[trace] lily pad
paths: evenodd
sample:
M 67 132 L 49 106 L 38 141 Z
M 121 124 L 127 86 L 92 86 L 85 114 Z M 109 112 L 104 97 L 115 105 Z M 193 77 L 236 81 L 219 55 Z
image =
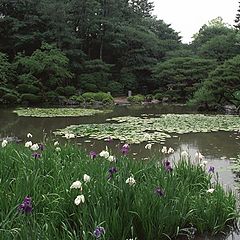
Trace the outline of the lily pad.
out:
M 107 120 L 107 123 L 101 124 L 91 124 L 73 125 L 54 133 L 58 135 L 63 135 L 67 133 L 73 133 L 78 136 L 83 136 L 95 139 L 104 139 L 110 136 L 113 139 L 117 139 L 123 142 L 131 143 L 152 142 L 159 142 L 163 143 L 166 139 L 178 136 L 175 134 L 197 133 L 201 132 L 206 133 L 214 131 L 239 131 L 240 127 L 240 120 L 239 116 L 227 115 L 214 115 L 192 114 L 165 114 L 160 116 L 147 118 L 139 117 L 131 117 L 129 116 L 112 118 Z
M 89 116 L 102 113 L 107 113 L 111 111 L 109 110 L 102 110 L 92 109 L 74 108 L 20 108 L 13 111 L 13 112 L 18 114 L 18 116 L 31 117 L 74 117 L 85 116 Z

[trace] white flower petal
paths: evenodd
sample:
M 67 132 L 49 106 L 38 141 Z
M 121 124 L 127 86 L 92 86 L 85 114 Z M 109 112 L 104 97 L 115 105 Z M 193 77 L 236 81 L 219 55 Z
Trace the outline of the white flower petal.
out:
M 30 133 L 28 133 L 27 136 L 27 138 L 32 138 L 32 134 Z
M 89 175 L 85 174 L 84 174 L 83 178 L 84 182 L 90 182 L 91 179 Z
M 6 147 L 8 143 L 8 141 L 7 140 L 3 140 L 2 143 L 2 148 Z
M 39 149 L 39 145 L 36 143 L 37 144 L 33 144 L 30 148 L 31 150 L 36 151 Z
M 74 181 L 70 187 L 70 189 L 80 189 L 82 192 L 82 183 L 79 181 L 75 181 L 75 183 Z

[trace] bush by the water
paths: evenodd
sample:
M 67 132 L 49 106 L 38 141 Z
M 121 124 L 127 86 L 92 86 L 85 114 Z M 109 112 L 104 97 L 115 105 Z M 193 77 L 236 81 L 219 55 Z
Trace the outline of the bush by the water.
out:
M 225 229 L 228 224 L 232 224 L 236 217 L 236 198 L 230 191 L 226 192 L 216 180 L 214 171 L 210 171 L 199 165 L 193 165 L 188 161 L 182 159 L 179 163 L 175 164 L 165 161 L 154 160 L 147 162 L 135 161 L 125 156 L 115 158 L 109 149 L 98 154 L 92 152 L 88 155 L 76 146 L 69 144 L 60 145 L 56 142 L 45 145 L 39 144 L 33 144 L 29 140 L 24 146 L 3 142 L 0 151 L 1 206 L 0 216 L 1 236 L 3 240 L 18 239 L 60 239 L 77 240 L 104 239 L 125 240 L 130 238 L 139 240 L 168 239 L 185 233 L 198 234 L 204 233 L 215 234 Z M 73 138 L 74 134 L 69 134 L 66 138 Z M 128 151 L 122 151 L 125 155 Z
M 20 84 L 17 86 L 17 90 L 18 92 L 23 94 L 23 93 L 38 94 L 40 93 L 40 88 L 37 87 L 33 85 L 27 84 Z
M 6 93 L 8 94 L 5 94 L 2 98 L 5 103 L 12 104 L 16 104 L 18 102 L 18 98 L 17 95 L 10 93 Z
M 112 104 L 113 102 L 113 98 L 110 94 L 102 92 L 95 93 L 91 92 L 87 92 L 83 94 L 82 95 L 82 96 L 87 103 L 101 102 L 105 104 Z
M 27 94 L 22 94 L 21 96 L 21 100 L 22 102 L 26 102 L 30 104 L 36 104 L 41 103 L 42 100 L 41 97 L 34 94 L 26 93 Z
M 137 94 L 139 95 L 135 95 L 127 98 L 127 99 L 130 103 L 134 103 L 138 104 L 144 102 L 145 98 L 143 95 Z

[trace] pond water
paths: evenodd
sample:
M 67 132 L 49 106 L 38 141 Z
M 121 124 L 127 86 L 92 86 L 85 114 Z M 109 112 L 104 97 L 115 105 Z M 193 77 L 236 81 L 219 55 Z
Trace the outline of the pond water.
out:
M 231 169 L 231 163 L 240 151 L 240 132 L 230 132 L 218 131 L 220 132 L 202 133 L 177 134 L 172 138 L 166 140 L 165 144 L 154 144 L 151 150 L 146 150 L 144 147 L 147 143 L 135 144 L 131 145 L 129 154 L 137 161 L 139 160 L 148 161 L 153 156 L 161 158 L 161 150 L 163 145 L 174 148 L 175 152 L 169 159 L 172 160 L 178 159 L 182 150 L 187 150 L 190 154 L 193 160 L 197 151 L 201 152 L 205 157 L 208 162 L 206 167 L 214 166 L 219 175 L 219 179 L 227 190 L 228 187 L 235 191 L 237 188 L 237 184 L 235 181 L 235 176 Z M 155 105 L 148 105 L 144 106 L 117 106 L 113 107 L 112 112 L 92 116 L 78 117 L 34 118 L 36 117 L 18 117 L 17 114 L 13 113 L 13 109 L 0 109 L 0 138 L 9 136 L 16 137 L 25 142 L 27 133 L 30 132 L 33 136 L 32 141 L 41 142 L 46 136 L 61 141 L 65 141 L 60 137 L 55 137 L 53 133 L 56 129 L 60 129 L 72 125 L 91 123 L 105 123 L 107 119 L 120 116 L 140 116 L 143 114 L 189 113 L 194 113 L 194 111 L 183 106 Z M 107 142 L 103 141 L 84 138 L 78 138 L 70 141 L 75 141 L 84 149 L 88 151 L 94 151 L 99 152 L 104 149 L 107 145 L 116 156 L 120 155 L 120 148 L 122 144 L 118 141 Z M 235 240 L 240 239 L 240 234 L 234 232 L 227 236 L 223 237 L 217 236 L 217 238 L 204 237 L 198 238 L 198 240 L 209 239 L 214 239 Z

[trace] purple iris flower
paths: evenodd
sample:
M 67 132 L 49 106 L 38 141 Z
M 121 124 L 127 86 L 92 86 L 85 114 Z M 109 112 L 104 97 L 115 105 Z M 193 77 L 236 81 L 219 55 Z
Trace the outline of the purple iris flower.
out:
M 209 170 L 208 172 L 211 173 L 211 172 L 214 173 L 215 169 L 212 165 L 211 167 L 210 165 Z
M 38 143 L 39 146 L 39 148 L 42 152 L 45 148 L 45 147 L 41 142 L 39 145 Z
M 165 170 L 168 172 L 172 172 L 173 170 L 172 166 L 171 168 L 171 163 L 167 160 L 164 164 Z
M 155 190 L 155 193 L 159 196 L 164 196 L 164 191 L 159 187 L 158 186 Z
M 105 229 L 102 227 L 98 227 L 100 226 L 96 227 L 96 228 L 93 233 L 93 234 L 97 239 L 101 237 L 101 236 L 105 234 Z
M 90 154 L 89 154 L 91 159 L 95 159 L 97 157 L 97 153 L 95 151 L 91 151 Z
M 123 155 L 127 155 L 129 151 L 129 145 L 128 144 L 124 144 L 121 149 L 121 151 Z
M 26 196 L 24 199 L 23 203 L 19 205 L 18 209 L 23 213 L 28 214 L 32 212 L 32 203 L 31 198 L 32 197 Z
M 41 157 L 41 154 L 37 152 L 35 152 L 31 155 L 36 159 L 37 159 Z
M 109 174 L 108 180 L 109 179 L 111 179 L 113 177 L 114 173 L 118 172 L 117 171 L 116 167 L 112 167 L 108 170 Z

